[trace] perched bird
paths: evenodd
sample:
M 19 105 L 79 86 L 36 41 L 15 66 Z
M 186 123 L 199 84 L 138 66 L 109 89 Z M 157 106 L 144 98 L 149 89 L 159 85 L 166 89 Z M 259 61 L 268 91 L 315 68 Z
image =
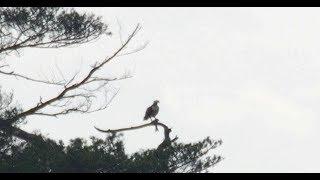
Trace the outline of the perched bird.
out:
M 153 116 L 154 119 L 156 115 L 157 115 L 159 111 L 159 106 L 157 104 L 160 102 L 157 100 L 155 100 L 151 106 L 147 108 L 144 118 L 144 120 L 148 120 L 150 117 L 151 121 Z

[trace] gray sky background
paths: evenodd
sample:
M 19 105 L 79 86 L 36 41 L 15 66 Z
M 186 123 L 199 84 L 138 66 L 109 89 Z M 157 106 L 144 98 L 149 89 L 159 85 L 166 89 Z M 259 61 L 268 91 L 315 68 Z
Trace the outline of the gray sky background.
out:
M 11 56 L 8 61 L 15 71 L 36 77 L 51 77 L 57 63 L 68 78 L 79 69 L 86 73 L 92 63 L 109 55 L 119 46 L 117 17 L 121 24 L 122 36 L 125 37 L 137 23 L 142 23 L 143 29 L 129 47 L 134 48 L 150 40 L 146 49 L 138 53 L 116 59 L 102 70 L 101 74 L 113 77 L 130 71 L 134 77 L 126 80 L 112 83 L 112 87 L 121 89 L 107 110 L 88 115 L 74 114 L 58 118 L 38 117 L 30 117 L 23 129 L 30 131 L 38 130 L 52 138 L 67 141 L 73 137 L 106 136 L 94 130 L 93 126 L 107 129 L 141 124 L 145 110 L 155 98 L 160 100 L 160 110 L 158 118 L 174 129 L 172 135 L 178 135 L 181 142 L 190 142 L 199 140 L 207 136 L 223 140 L 224 144 L 213 153 L 224 155 L 225 159 L 211 170 L 215 172 L 320 172 L 319 160 L 320 142 L 319 120 L 320 96 L 320 53 L 319 49 L 320 31 L 320 8 L 77 8 L 103 16 L 103 20 L 110 25 L 110 30 L 115 34 L 111 37 L 103 37 L 97 41 L 77 47 L 50 50 L 30 49 L 22 51 L 21 57 Z M 27 109 L 39 101 L 39 94 L 44 98 L 51 98 L 60 89 L 19 80 L 1 77 L 1 85 L 8 90 L 13 89 L 17 100 Z M 134 152 L 145 148 L 156 147 L 163 138 L 162 132 L 155 133 L 153 127 L 137 131 L 124 133 L 124 138 L 128 152 Z

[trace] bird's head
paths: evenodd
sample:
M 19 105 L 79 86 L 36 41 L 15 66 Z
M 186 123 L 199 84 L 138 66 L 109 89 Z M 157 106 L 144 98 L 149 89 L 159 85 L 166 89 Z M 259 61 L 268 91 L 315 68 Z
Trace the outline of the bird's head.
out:
M 159 100 L 156 100 L 152 103 L 156 104 L 159 103 Z

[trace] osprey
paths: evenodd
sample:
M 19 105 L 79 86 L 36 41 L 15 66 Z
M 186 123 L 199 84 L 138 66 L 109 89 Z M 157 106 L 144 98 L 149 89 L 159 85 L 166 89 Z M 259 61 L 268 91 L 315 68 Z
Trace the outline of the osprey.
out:
M 144 120 L 148 120 L 150 118 L 151 120 L 152 116 L 154 119 L 156 115 L 157 115 L 159 111 L 159 106 L 157 104 L 160 102 L 157 100 L 155 100 L 151 106 L 147 108 L 144 118 Z

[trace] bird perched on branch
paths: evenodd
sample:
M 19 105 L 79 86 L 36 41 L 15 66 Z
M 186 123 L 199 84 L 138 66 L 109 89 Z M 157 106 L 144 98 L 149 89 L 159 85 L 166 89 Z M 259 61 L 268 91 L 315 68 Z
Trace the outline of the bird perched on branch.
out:
M 151 106 L 147 108 L 144 118 L 144 120 L 146 120 L 151 119 L 152 121 L 152 116 L 155 120 L 155 116 L 158 114 L 159 110 L 159 106 L 158 105 L 159 101 L 157 100 L 155 100 Z

